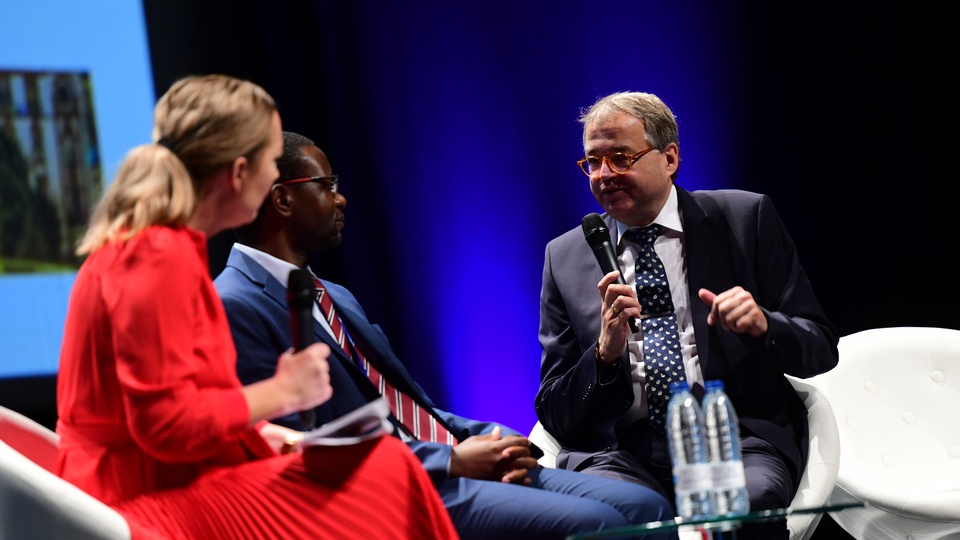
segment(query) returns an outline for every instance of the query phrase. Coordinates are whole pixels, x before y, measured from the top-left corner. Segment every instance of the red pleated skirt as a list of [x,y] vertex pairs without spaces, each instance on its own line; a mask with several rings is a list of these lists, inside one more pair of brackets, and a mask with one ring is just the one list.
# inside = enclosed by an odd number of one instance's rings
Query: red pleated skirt
[[387,436],[355,445],[309,448],[302,454],[284,455],[211,471],[188,486],[142,495],[114,505],[131,526],[134,540],[173,539],[207,540],[220,539],[361,539],[366,540],[391,539],[431,540],[459,538],[438,494],[418,459],[406,446],[396,438]]

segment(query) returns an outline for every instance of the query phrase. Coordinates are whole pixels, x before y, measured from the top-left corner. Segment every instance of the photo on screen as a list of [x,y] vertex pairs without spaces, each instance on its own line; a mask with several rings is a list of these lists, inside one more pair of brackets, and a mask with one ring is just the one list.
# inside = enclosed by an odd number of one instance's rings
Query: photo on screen
[[102,176],[89,74],[81,72],[24,72],[0,70],[0,164],[0,245],[0,274],[31,272],[60,271],[77,268],[81,260],[74,253],[75,244],[82,234],[91,209],[102,192]]
[[69,296],[81,259],[75,255],[76,243],[85,231],[92,210],[125,154],[132,148],[150,141],[155,95],[143,6],[139,0],[106,0],[95,2],[74,2],[67,0],[37,0],[0,3],[0,381],[56,375]]

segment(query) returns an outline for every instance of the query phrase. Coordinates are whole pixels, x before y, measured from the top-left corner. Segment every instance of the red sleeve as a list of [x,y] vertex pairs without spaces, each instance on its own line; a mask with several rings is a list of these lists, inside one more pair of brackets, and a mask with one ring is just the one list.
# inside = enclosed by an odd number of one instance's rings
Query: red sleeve
[[130,241],[116,268],[113,283],[103,285],[110,314],[119,379],[130,431],[136,441],[148,454],[165,461],[192,461],[213,456],[221,450],[225,442],[234,439],[247,428],[249,410],[234,370],[236,355],[219,301],[209,277],[205,256],[201,256],[186,230],[151,229]]

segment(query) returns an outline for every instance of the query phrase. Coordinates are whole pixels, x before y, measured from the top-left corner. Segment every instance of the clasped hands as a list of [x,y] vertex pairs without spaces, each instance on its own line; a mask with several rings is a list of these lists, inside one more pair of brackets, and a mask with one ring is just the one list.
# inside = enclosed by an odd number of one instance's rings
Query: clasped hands
[[[600,333],[598,355],[600,362],[610,365],[625,351],[627,337],[630,332],[628,322],[631,317],[641,318],[641,308],[633,285],[617,283],[620,271],[614,271],[605,275],[597,285],[602,300]],[[734,333],[760,337],[768,331],[768,320],[750,292],[738,285],[718,294],[703,288],[698,291],[699,299],[711,308],[706,319],[708,325],[719,325],[723,329]]]
[[451,455],[450,477],[464,477],[476,479],[500,481],[506,483],[529,485],[532,481],[528,476],[528,470],[538,466],[537,460],[531,454],[529,446],[530,442],[526,437],[518,435],[502,436],[502,430],[498,425],[488,434],[471,436],[453,447]]

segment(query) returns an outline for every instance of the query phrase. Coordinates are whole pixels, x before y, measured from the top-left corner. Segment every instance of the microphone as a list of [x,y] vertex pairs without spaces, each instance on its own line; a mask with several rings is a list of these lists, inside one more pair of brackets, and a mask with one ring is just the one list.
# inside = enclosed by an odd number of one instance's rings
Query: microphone
[[[592,213],[585,216],[582,220],[582,228],[586,240],[592,249],[604,274],[620,270],[610,238],[610,234],[602,219],[598,213]],[[633,333],[639,332],[639,327],[635,318],[631,317],[628,322]],[[621,273],[616,282],[626,284]]]
[[[288,278],[288,287],[287,296],[293,339],[293,344],[296,351],[302,350],[314,342],[313,335],[314,320],[312,311],[314,300],[314,293],[315,289],[312,275],[307,269],[295,269],[290,271]],[[316,423],[315,412],[311,409],[300,411],[301,420],[307,430],[313,429]]]

